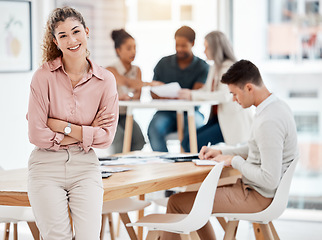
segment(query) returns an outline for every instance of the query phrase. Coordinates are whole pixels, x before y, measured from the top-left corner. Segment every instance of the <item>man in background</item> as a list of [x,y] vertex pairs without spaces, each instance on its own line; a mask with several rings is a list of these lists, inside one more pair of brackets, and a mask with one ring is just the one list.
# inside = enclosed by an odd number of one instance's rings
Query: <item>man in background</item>
[[[181,88],[198,89],[202,87],[206,80],[209,66],[205,61],[195,56],[192,51],[195,39],[195,34],[194,30],[187,26],[183,26],[177,30],[175,34],[176,54],[164,57],[159,61],[154,70],[154,75],[153,80],[158,81],[164,84],[175,82],[178,82]],[[177,131],[177,126],[176,111],[158,111],[154,116],[148,128],[148,137],[153,151],[168,152],[165,136],[169,134]],[[196,128],[203,126],[203,115],[196,108],[195,115]],[[188,131],[187,116],[185,112],[184,119],[184,132],[186,135]],[[153,99],[161,99],[158,95],[151,93]]]

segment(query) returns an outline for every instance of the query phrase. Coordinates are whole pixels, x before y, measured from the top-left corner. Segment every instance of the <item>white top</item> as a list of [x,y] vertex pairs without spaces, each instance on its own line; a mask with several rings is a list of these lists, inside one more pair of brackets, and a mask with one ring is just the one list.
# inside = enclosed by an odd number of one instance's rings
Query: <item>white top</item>
[[[228,85],[220,82],[222,76],[229,68],[233,63],[232,61],[224,61],[222,68],[218,71],[216,70],[214,65],[210,67],[206,83],[201,89],[195,90],[192,91],[192,100],[196,101],[199,100],[213,100],[218,102],[218,117],[219,123],[223,136],[225,143],[229,145],[234,145],[242,143],[246,143],[249,138],[250,128],[252,123],[253,113],[252,109],[244,109],[237,103],[232,101],[232,95],[229,90]],[[213,79],[215,79],[215,88],[212,92],[212,87]]]
[[275,192],[284,173],[292,161],[298,156],[297,135],[295,123],[291,109],[282,101],[272,94],[257,107],[255,116],[248,145],[238,148],[222,150],[222,154],[234,155],[238,155],[233,158],[232,162],[232,166],[240,171],[243,176],[243,182],[249,185],[265,197],[274,197]]
[[[139,69],[139,67],[134,65],[131,65],[131,68],[128,72],[127,70],[124,66],[120,59],[118,59],[111,67],[115,68],[118,73],[130,79],[136,79]],[[135,90],[124,85],[117,85],[117,90],[119,95],[127,94],[131,92],[134,92]],[[124,107],[120,107],[119,112],[119,114],[125,114],[126,112],[126,108]]]

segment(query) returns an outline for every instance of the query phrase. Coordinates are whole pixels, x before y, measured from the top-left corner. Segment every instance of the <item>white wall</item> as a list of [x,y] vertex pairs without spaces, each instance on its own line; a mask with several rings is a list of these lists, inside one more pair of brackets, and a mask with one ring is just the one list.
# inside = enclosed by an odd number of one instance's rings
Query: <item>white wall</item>
[[[26,116],[28,104],[30,82],[34,71],[39,66],[41,59],[41,53],[40,46],[42,39],[43,29],[49,13],[55,6],[55,0],[31,0],[32,6],[32,33],[33,71],[22,73],[0,73],[1,88],[0,89],[0,110],[1,114],[0,121],[0,150],[1,154],[0,161],[0,166],[7,169],[26,167],[28,162],[29,155],[33,148],[28,139],[27,123]],[[117,28],[124,27],[125,23],[125,14],[124,1],[116,0],[93,0],[89,2],[84,0],[79,1],[73,0],[78,5],[84,4],[92,6],[92,11],[93,15],[91,19],[93,27],[90,40],[92,41],[91,58],[100,65],[106,66],[115,59],[114,48],[109,36],[112,28]],[[57,0],[57,4],[63,1]],[[71,1],[64,1],[66,3],[71,3]]]
[[247,59],[253,61],[254,63],[263,62],[266,58],[266,51],[267,13],[267,0],[238,0],[234,1],[233,12],[233,27],[234,49],[238,59]]

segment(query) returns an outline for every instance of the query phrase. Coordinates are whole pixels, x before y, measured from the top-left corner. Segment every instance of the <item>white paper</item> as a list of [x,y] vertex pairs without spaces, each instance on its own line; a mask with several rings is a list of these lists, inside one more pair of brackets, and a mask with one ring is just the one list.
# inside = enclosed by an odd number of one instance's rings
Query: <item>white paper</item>
[[151,87],[151,91],[160,97],[175,98],[179,97],[178,96],[178,92],[181,88],[178,82],[175,82],[171,83],[158,86]]
[[218,162],[210,160],[192,160],[195,164],[196,165],[201,165],[199,166],[204,165],[216,165]]

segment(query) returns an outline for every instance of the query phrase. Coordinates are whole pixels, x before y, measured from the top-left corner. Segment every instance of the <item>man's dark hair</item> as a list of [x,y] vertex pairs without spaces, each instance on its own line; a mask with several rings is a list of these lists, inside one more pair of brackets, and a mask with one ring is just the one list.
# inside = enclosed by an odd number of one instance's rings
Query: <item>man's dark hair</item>
[[188,42],[194,43],[195,39],[195,31],[191,28],[187,26],[183,26],[177,30],[175,34],[175,39],[178,36],[187,38],[190,41]]
[[259,71],[257,67],[251,62],[247,60],[240,60],[232,65],[228,70],[222,77],[221,82],[225,84],[233,84],[241,88],[243,88],[247,83],[251,83],[257,86],[261,86],[263,83],[260,72]]

